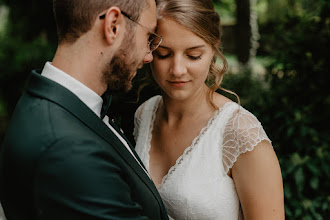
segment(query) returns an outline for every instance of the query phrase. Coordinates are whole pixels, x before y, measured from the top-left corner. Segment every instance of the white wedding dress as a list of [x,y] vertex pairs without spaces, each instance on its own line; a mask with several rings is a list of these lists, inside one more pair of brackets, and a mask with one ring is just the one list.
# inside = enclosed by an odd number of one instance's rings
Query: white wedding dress
[[[216,111],[213,116],[192,143],[177,160],[175,165],[171,168],[157,187],[166,207],[170,218],[177,220],[232,220],[243,219],[240,208],[240,204],[233,180],[227,174],[239,155],[248,151],[252,151],[257,144],[263,140],[270,141],[260,123],[255,116],[234,102],[228,102],[221,108]],[[157,109],[162,98],[161,96],[155,96],[140,106],[135,114],[135,125],[134,134],[136,142],[136,151],[149,172],[149,153],[151,145],[152,131]]]
[[6,218],[3,210],[2,207],[1,202],[0,205],[0,220],[6,220]]

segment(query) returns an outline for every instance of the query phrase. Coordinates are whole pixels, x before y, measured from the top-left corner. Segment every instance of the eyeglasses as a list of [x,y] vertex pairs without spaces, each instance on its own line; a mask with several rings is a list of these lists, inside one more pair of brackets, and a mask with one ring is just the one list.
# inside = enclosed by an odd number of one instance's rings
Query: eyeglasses
[[[121,14],[122,14],[130,20],[134,22],[142,27],[146,30],[147,30],[150,36],[149,37],[148,42],[148,46],[150,50],[150,52],[152,52],[158,48],[162,41],[162,37],[156,34],[156,33],[145,26],[141,24],[133,19],[126,13],[122,11],[121,10]],[[105,18],[105,14],[104,14],[99,17],[100,19],[104,19]]]

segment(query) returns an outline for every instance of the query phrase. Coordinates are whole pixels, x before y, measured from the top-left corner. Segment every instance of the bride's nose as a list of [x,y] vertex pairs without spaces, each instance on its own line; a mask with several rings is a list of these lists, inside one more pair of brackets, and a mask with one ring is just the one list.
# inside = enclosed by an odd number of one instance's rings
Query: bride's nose
[[172,64],[170,73],[176,77],[179,77],[183,75],[187,72],[187,69],[184,61],[181,57],[177,56],[178,57],[174,57]]

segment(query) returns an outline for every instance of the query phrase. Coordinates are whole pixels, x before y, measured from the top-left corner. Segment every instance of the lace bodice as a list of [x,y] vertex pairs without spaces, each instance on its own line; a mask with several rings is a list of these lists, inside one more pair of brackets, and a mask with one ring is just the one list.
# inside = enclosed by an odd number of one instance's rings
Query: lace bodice
[[[224,106],[217,110],[192,143],[177,160],[175,165],[171,167],[167,174],[162,181],[157,187],[170,217],[175,220],[212,219],[240,219],[241,217],[239,201],[233,180],[227,174],[229,170],[233,166],[239,155],[248,151],[252,151],[257,144],[263,140],[270,141],[257,118],[242,107],[232,102],[228,102]],[[139,107],[135,114],[135,125],[134,134],[136,141],[136,151],[145,165],[149,172],[149,154],[152,135],[152,131],[157,109],[161,100],[161,96],[155,96]]]

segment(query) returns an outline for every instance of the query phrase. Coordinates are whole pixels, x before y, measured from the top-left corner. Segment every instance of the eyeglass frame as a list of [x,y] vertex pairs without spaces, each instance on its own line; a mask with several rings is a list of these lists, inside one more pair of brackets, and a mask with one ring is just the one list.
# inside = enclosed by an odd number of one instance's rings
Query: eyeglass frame
[[[140,23],[131,18],[132,17],[123,11],[121,11],[122,16],[123,15],[130,20],[144,28],[146,30],[147,30],[150,35],[149,39],[151,36],[155,37],[151,40],[148,39],[148,46],[150,50],[150,52],[152,52],[158,48],[161,43],[163,39],[160,35],[156,34],[156,33]],[[158,44],[153,48],[151,48],[152,41],[153,42],[156,38],[157,36],[160,39]],[[104,19],[106,14],[103,14],[99,16],[99,19]]]

